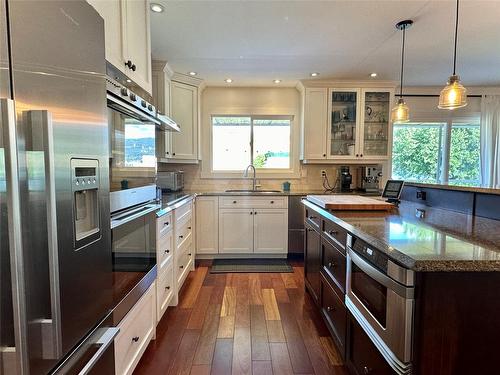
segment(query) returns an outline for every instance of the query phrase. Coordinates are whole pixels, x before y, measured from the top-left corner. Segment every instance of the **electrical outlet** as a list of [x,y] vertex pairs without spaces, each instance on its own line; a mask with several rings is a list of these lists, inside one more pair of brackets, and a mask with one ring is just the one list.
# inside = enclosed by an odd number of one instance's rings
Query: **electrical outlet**
[[321,170],[321,177],[326,177],[327,175],[327,174],[326,170]]
[[426,192],[424,191],[417,191],[416,194],[416,198],[420,200],[426,200]]

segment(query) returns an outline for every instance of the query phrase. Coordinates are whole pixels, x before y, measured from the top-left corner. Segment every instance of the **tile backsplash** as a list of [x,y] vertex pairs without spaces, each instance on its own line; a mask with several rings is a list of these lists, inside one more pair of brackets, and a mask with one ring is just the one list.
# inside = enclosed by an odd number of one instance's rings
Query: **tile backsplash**
[[[214,191],[216,192],[231,189],[247,189],[252,187],[252,183],[251,179],[245,178],[238,179],[206,178],[201,178],[200,174],[201,170],[201,165],[185,164],[172,164],[158,163],[158,171],[172,171],[183,170],[185,174],[185,190],[191,191],[202,192]],[[326,170],[331,186],[333,186],[338,175],[338,165],[301,165],[301,178],[287,179],[261,179],[257,178],[257,183],[261,185],[260,189],[269,190],[282,190],[282,183],[288,180],[291,184],[291,191],[323,191],[323,180],[321,176],[321,170]],[[355,181],[355,168],[351,168],[351,173],[353,176],[353,181]]]

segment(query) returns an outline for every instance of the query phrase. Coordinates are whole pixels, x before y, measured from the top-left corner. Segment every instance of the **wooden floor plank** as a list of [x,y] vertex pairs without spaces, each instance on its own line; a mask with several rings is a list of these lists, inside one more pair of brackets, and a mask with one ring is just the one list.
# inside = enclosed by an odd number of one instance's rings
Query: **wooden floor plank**
[[250,306],[249,308],[250,301],[248,285],[248,277],[246,281],[246,287],[244,281],[240,281],[237,287],[236,296],[235,324],[235,327],[250,327]]
[[320,342],[324,352],[327,356],[331,365],[334,366],[341,366],[343,365],[343,361],[341,357],[341,355],[336,348],[331,337],[319,337]]
[[212,362],[213,356],[217,335],[220,316],[221,305],[209,305],[203,326],[193,362],[196,365],[210,365]]
[[211,365],[193,365],[191,369],[190,375],[210,375],[211,369]]
[[273,375],[272,365],[271,361],[252,361],[252,369],[253,375]]
[[262,296],[266,320],[279,320],[281,319],[274,291],[274,289],[262,289]]
[[185,283],[185,291],[182,300],[179,301],[180,308],[192,308],[197,300],[198,294],[200,290],[207,273],[208,269],[207,267],[198,267],[194,272],[190,272],[190,276],[193,275],[193,280],[189,283]]
[[232,369],[232,375],[252,375],[251,345],[251,336],[250,327],[236,327],[234,334],[233,350]]
[[232,361],[233,339],[217,339],[215,349],[212,367],[211,372],[212,375],[230,375],[232,370]]
[[249,285],[250,297],[250,301],[252,305],[261,305],[263,304],[262,299],[262,294],[260,281],[259,276],[259,274],[253,273],[249,275]]
[[272,275],[269,273],[259,273],[259,277],[262,290],[263,289],[269,289],[273,287],[272,284]]
[[255,305],[250,305],[251,325],[250,323],[251,331],[251,338],[252,360],[257,360],[261,361],[270,360],[269,341],[268,343],[267,329],[265,321],[265,315],[263,306]]
[[232,338],[234,335],[235,320],[235,316],[234,315],[232,316],[221,316],[219,322],[218,332],[217,337],[218,339],[227,338]]
[[272,363],[273,373],[275,375],[289,375],[294,373],[292,366],[289,354],[287,347],[285,343],[270,343],[270,347]]
[[283,281],[285,288],[289,289],[293,288],[297,288],[297,284],[295,280],[294,273],[281,273],[280,275]]
[[202,286],[199,293],[198,298],[193,308],[187,327],[187,329],[201,329],[203,325],[205,317],[209,304],[211,296],[213,290],[213,286]]
[[223,299],[222,303],[220,316],[222,317],[229,316],[235,316],[236,304],[236,290],[237,290],[235,286],[226,286],[224,290]]
[[279,320],[267,320],[266,323],[268,335],[268,339],[270,343],[275,342],[281,343],[286,342],[286,341],[282,327],[281,321]]
[[170,370],[168,373],[170,375],[190,375],[192,363],[195,351],[200,335],[200,330],[185,330],[177,352]]
[[305,346],[299,326],[298,326],[294,310],[290,304],[280,304],[279,307],[281,316],[281,320],[284,333],[292,364],[293,370],[297,373],[303,374],[304,373],[313,373],[314,371]]
[[290,302],[288,294],[283,281],[280,275],[281,274],[273,274],[272,277],[272,288],[274,291],[276,299],[278,303],[288,303]]

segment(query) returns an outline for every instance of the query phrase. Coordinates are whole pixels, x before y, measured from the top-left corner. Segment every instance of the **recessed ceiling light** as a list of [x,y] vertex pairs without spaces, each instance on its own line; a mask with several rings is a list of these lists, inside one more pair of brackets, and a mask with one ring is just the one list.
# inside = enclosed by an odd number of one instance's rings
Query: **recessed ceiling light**
[[374,78],[377,77],[377,73],[374,72],[370,74],[370,77]]
[[164,7],[161,5],[157,3],[152,3],[150,4],[150,8],[153,12],[158,13],[160,13],[164,11]]
[[228,78],[224,80],[226,81],[224,82],[228,83],[232,83],[234,81],[230,78]]
[[197,72],[191,71],[188,73],[190,76],[196,76],[197,74]]
[[281,80],[280,79],[276,79],[273,81],[276,85],[277,84],[281,83]]
[[126,80],[127,83],[131,83],[133,81],[129,79]]
[[315,77],[319,76],[319,73],[315,72],[311,73],[310,74],[311,77]]

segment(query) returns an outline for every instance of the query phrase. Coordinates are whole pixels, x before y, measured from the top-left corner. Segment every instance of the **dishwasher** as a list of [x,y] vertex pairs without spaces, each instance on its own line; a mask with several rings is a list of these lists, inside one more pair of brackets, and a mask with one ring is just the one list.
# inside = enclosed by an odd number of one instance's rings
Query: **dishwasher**
[[288,201],[288,256],[294,258],[303,258],[304,254],[304,214],[305,216],[304,205],[300,202],[305,196],[295,195],[290,195]]

